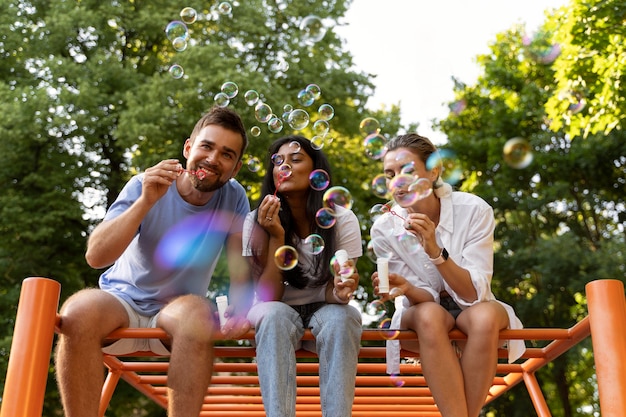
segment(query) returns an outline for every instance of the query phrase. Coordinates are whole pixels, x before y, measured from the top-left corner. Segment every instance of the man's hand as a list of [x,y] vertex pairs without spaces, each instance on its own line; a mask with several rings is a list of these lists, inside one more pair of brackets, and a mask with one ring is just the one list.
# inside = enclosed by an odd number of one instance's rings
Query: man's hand
[[251,329],[251,323],[244,317],[238,316],[234,314],[234,306],[228,306],[225,315],[227,319],[225,325],[220,329],[225,339],[236,339],[243,335]]
[[146,203],[153,205],[163,196],[174,181],[178,178],[180,171],[180,164],[178,160],[174,159],[167,159],[145,170],[142,188],[142,196]]

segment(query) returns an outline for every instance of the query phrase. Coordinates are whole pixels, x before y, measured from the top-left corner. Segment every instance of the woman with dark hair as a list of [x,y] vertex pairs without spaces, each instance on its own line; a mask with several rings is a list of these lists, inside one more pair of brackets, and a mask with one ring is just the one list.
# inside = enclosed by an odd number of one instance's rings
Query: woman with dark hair
[[[330,166],[325,155],[302,136],[288,136],[276,140],[269,148],[266,173],[263,181],[260,204],[246,218],[243,237],[244,256],[248,257],[256,284],[256,302],[247,316],[256,330],[255,342],[259,377],[266,415],[270,417],[295,416],[296,387],[296,350],[301,347],[317,353],[320,361],[320,393],[323,416],[342,417],[351,415],[359,348],[362,329],[360,312],[348,304],[358,285],[359,276],[355,267],[357,258],[362,255],[360,228],[357,218],[352,211],[340,206],[333,207],[335,224],[331,227],[316,220],[316,214],[323,206],[324,188],[311,185],[310,176],[312,172],[331,175]],[[334,266],[333,258],[337,250],[346,250],[349,259],[341,265]],[[316,340],[300,342],[306,328],[310,328]],[[313,249],[308,243],[311,237],[315,237],[317,243]],[[297,260],[296,266],[286,265],[285,259]],[[283,249],[289,252],[285,255],[280,254]]]
[[[442,169],[437,150],[430,140],[415,133],[409,133],[390,140],[383,161],[383,167],[395,204],[375,221],[371,229],[372,245],[377,256],[388,258],[389,292],[381,295],[385,301],[393,291],[402,294],[395,299],[396,309],[390,326],[417,331],[418,341],[387,341],[387,371],[392,374],[399,372],[400,348],[419,353],[424,375],[442,417],[478,417],[496,372],[500,329],[523,327],[511,306],[497,300],[491,290],[491,280],[493,272],[493,238],[495,222],[492,208],[478,196],[455,190],[441,179]],[[455,347],[447,335],[455,326],[468,336],[463,346]],[[510,363],[524,352],[524,341],[508,341]],[[372,276],[375,294],[381,293],[379,273],[375,272]]]

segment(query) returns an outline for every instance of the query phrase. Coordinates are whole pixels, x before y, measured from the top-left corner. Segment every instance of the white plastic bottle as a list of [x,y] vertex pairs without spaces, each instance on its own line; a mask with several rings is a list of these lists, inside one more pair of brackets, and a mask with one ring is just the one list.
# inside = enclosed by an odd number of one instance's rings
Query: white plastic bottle
[[378,288],[378,292],[381,294],[389,294],[389,278],[388,265],[389,259],[384,257],[380,257],[376,259],[379,283]]
[[[340,271],[344,270],[343,269],[344,264],[349,260],[347,251],[343,249],[340,249],[335,252],[335,256],[338,263],[340,267]],[[340,275],[342,281],[345,281],[350,278],[352,274],[349,272],[344,272],[344,273]]]
[[225,294],[221,296],[217,296],[216,298],[216,302],[218,309],[219,320],[220,324],[220,329],[221,327],[222,331],[226,323],[225,311],[228,306],[228,298]]

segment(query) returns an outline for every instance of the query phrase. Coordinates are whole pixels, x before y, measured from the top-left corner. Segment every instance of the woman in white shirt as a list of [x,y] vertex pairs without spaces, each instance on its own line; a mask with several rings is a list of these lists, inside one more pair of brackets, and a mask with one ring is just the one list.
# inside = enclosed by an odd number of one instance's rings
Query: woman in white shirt
[[[308,139],[300,136],[287,136],[270,144],[266,173],[261,190],[262,199],[258,207],[247,216],[244,226],[243,237],[244,256],[249,258],[256,284],[256,302],[247,317],[255,328],[256,353],[260,383],[266,415],[270,417],[295,417],[296,385],[296,362],[295,351],[301,347],[300,340],[306,328],[310,328],[315,340],[302,342],[302,347],[317,353],[320,361],[320,392],[322,413],[326,416],[347,417],[351,415],[362,326],[360,312],[348,303],[358,284],[359,276],[355,267],[357,258],[362,254],[361,234],[358,220],[352,211],[341,206],[333,206],[334,216],[320,219],[315,215],[323,205],[323,196],[331,183],[329,162],[321,151],[313,147]],[[341,271],[345,281],[338,274],[340,269],[331,265],[335,250],[344,249],[349,258]],[[288,245],[292,252],[275,260],[276,252]],[[306,243],[311,236],[317,239],[316,249]],[[311,182],[310,175],[315,169],[320,178]],[[298,261],[293,269],[292,261]]]
[[[492,208],[478,196],[462,192],[453,192],[450,185],[442,181],[440,163],[430,167],[429,157],[437,157],[437,150],[427,138],[411,133],[396,137],[388,143],[384,161],[384,169],[395,203],[388,211],[376,220],[371,230],[372,243],[376,256],[389,258],[389,277],[390,293],[402,293],[395,301],[396,308],[391,327],[416,330],[419,342],[401,341],[402,349],[419,352],[424,376],[443,417],[478,417],[496,372],[499,331],[506,328],[522,328],[521,323],[510,306],[496,300],[490,288],[493,269],[493,235],[495,224]],[[400,342],[388,341],[388,372],[398,373]],[[461,353],[451,342],[447,334],[455,326],[468,336]],[[524,351],[524,341],[509,341],[509,361],[515,361]],[[378,273],[373,273],[374,291],[378,294]],[[393,182],[406,185],[393,189]],[[389,294],[380,294],[384,300],[389,299]],[[425,178],[427,187],[417,185],[424,183]],[[414,183],[418,177],[422,183]]]

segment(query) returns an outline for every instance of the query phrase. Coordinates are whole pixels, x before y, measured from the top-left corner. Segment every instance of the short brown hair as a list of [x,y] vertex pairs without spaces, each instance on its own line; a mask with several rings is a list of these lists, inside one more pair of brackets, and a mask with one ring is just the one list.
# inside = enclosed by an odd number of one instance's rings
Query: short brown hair
[[217,125],[229,130],[240,134],[242,138],[242,143],[241,152],[238,159],[241,160],[248,145],[248,140],[245,128],[242,120],[238,113],[229,108],[225,107],[214,106],[198,120],[191,134],[190,139],[192,143],[204,127],[211,125]]

